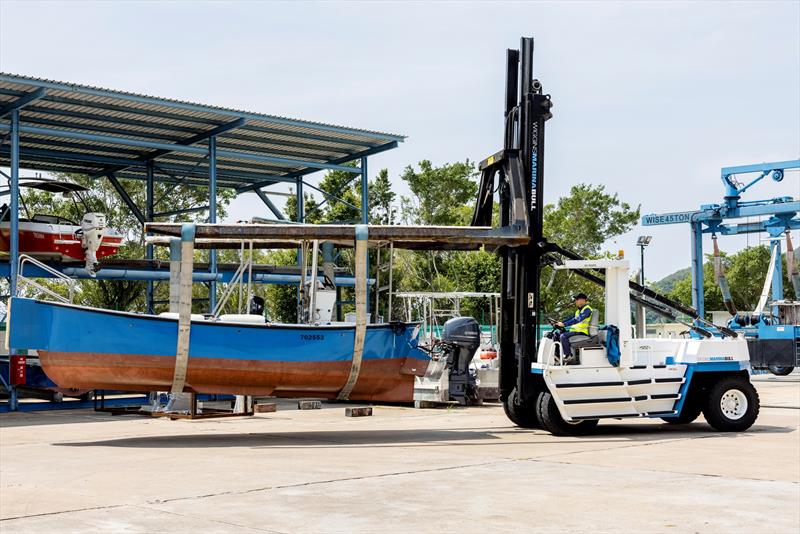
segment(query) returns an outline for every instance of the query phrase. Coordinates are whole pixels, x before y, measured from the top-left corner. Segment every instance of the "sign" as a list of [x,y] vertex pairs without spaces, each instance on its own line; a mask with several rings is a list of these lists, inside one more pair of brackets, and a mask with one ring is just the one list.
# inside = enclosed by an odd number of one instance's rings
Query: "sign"
[[10,358],[9,376],[11,385],[26,385],[26,356],[22,355],[12,355]]
[[686,212],[678,212],[662,214],[656,214],[644,215],[642,218],[642,225],[645,226],[662,225],[671,224],[690,223],[693,215],[699,212],[691,211]]

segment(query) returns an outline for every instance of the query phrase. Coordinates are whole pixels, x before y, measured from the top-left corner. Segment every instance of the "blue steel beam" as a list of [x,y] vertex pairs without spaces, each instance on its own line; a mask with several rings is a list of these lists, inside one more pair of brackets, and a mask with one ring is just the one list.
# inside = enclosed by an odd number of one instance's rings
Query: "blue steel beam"
[[[233,130],[242,126],[247,122],[244,118],[240,118],[228,123],[220,125],[210,130],[196,134],[188,138],[177,141],[176,145],[185,146],[189,146],[208,139],[214,139],[216,135]],[[147,161],[152,160],[174,151],[173,150],[159,149],[149,153],[141,155],[138,159],[142,161]],[[102,175],[108,172],[117,172],[125,169],[121,168],[108,169],[102,172],[97,175]]]
[[721,176],[727,176],[733,174],[737,174],[757,172],[769,172],[773,170],[783,170],[796,168],[800,168],[800,160],[786,160],[788,161],[773,162],[739,166],[725,167],[721,169]]
[[[397,140],[389,143],[368,149],[357,153],[349,154],[340,158],[330,161],[334,164],[340,164],[352,161],[371,155],[395,148],[398,146]],[[263,187],[270,184],[257,182],[246,187],[241,188],[236,192],[239,193],[244,192],[252,187]],[[286,177],[291,178],[308,174],[315,171],[311,171],[305,170],[287,174]],[[360,172],[356,167],[352,167],[350,172],[354,172],[357,176]]]
[[[61,138],[100,142],[126,146],[132,146],[195,154],[205,154],[206,149],[201,147],[187,146],[161,142],[86,133],[34,126],[20,126],[20,132],[52,136]],[[258,154],[224,150],[226,151],[217,151],[217,157],[245,160],[268,163],[274,163],[291,167],[304,167],[318,169],[338,170],[350,173],[359,173],[361,169],[334,164],[323,163],[268,156]],[[0,131],[9,131],[10,127],[0,123]]]
[[368,132],[356,129],[257,114],[253,113],[244,113],[228,109],[177,101],[98,89],[63,83],[40,80],[34,80],[8,75],[0,75],[0,81],[71,92],[75,94],[108,97],[140,104],[148,104],[188,111],[210,113],[237,118],[241,117],[257,121],[330,132],[370,138],[384,139],[388,141],[403,141],[403,137],[395,135],[376,132]]
[[[154,212],[155,208],[154,191],[154,175],[155,173],[153,161],[147,161],[147,169],[145,191],[145,205],[146,203],[145,215],[147,221],[153,221],[155,216]],[[153,283],[149,281],[146,287],[146,302],[147,312],[153,314],[155,309],[154,304],[155,296]],[[147,243],[144,257],[148,260],[154,259],[154,245]]]
[[7,104],[0,108],[0,118],[2,118],[15,110],[18,110],[44,97],[47,91],[45,88],[39,88],[20,97],[16,100]]
[[[186,133],[202,137],[198,141],[206,138],[214,132],[207,130],[200,130],[196,127],[188,127],[137,119],[124,118],[100,114],[37,106],[29,106],[27,110],[26,122],[54,126],[67,126],[69,123],[56,117],[70,117],[108,123],[108,125],[86,125],[82,127],[99,131],[137,137],[143,133],[139,130],[121,129],[119,125],[161,130],[169,132],[165,134],[146,132],[144,137],[181,142],[182,138],[174,135],[175,131]],[[238,133],[229,133],[234,130],[218,130],[215,135],[225,133],[224,143],[218,140],[219,148],[234,150],[243,147],[235,141],[243,141],[255,148],[255,145],[271,145],[267,150],[272,154],[297,158],[314,157],[308,151],[320,153],[319,161],[324,161],[331,151],[345,156],[347,150],[333,142],[326,144],[312,144],[280,139],[270,139]],[[52,119],[30,116],[31,113],[52,116]],[[244,124],[237,128],[241,131]],[[291,148],[275,148],[275,146]],[[218,122],[212,125],[219,126]]]
[[10,293],[13,297],[17,295],[17,269],[19,253],[19,174],[20,158],[19,135],[19,109],[11,109],[11,118],[10,177],[10,224],[9,249],[11,269],[10,272]]
[[[147,163],[135,159],[117,158],[100,155],[33,148],[21,148],[20,153],[23,157],[63,161],[78,161],[88,163],[115,165],[126,165],[125,170],[133,168],[145,168]],[[266,180],[264,174],[231,170],[218,173],[220,178],[227,178],[241,182],[248,182],[257,180],[271,184],[282,182],[295,183],[295,179],[279,175],[273,176]],[[159,164],[158,168],[165,171],[170,171],[178,174],[192,170],[194,167],[163,164]],[[206,170],[202,167],[197,167],[195,176],[206,176]],[[6,146],[0,146],[0,155],[10,154],[10,148]],[[229,163],[225,162],[217,167],[228,170]],[[63,172],[75,172],[74,168]],[[143,175],[135,179],[144,179]]]
[[146,222],[146,218],[133,200],[113,173],[108,173],[106,176],[109,181],[125,203],[142,225]]
[[282,221],[287,220],[285,216],[269,198],[265,192],[258,188],[253,188],[253,190],[264,203],[277,218],[278,220]]
[[[10,212],[9,216],[10,222],[9,248],[10,276],[10,296],[17,297],[17,274],[19,254],[19,200],[20,196],[19,185],[20,148],[19,144],[20,130],[20,122],[19,109],[12,109],[10,120],[10,140],[11,144],[10,163]],[[9,394],[9,410],[16,411],[18,407],[17,391],[15,386],[7,387]],[[9,357],[17,354],[15,348],[9,348]]]
[[190,208],[168,211],[164,212],[154,213],[154,217],[169,217],[173,216],[199,212],[204,211],[209,209],[208,205],[202,206]]
[[[325,197],[325,200],[334,200],[346,205],[351,208],[355,210],[359,210],[359,208],[351,203],[339,197],[329,193],[309,183],[304,181],[304,186],[310,187],[310,188],[319,192]],[[357,174],[354,179],[360,177]]]
[[[208,146],[209,166],[209,215],[208,220],[210,224],[215,224],[217,217],[217,141],[216,136],[210,136]],[[209,313],[213,313],[217,302],[217,286],[216,281],[212,281],[209,287]],[[217,250],[212,248],[209,252],[209,267],[212,274],[217,274]]]
[[[126,106],[104,102],[88,102],[84,100],[54,95],[47,95],[41,100],[49,102],[65,104],[130,114],[142,117],[160,118],[205,125],[215,126],[220,121],[206,117],[190,116],[179,113]],[[248,126],[243,130],[263,133],[292,136],[292,138],[313,140],[315,144],[301,144],[294,140],[286,142],[288,146],[294,146],[308,148],[337,148],[341,149],[345,146],[359,145],[373,147],[385,144],[362,140],[355,141],[343,139],[334,135],[326,135],[318,132],[314,133],[301,132],[297,131],[289,132],[280,129],[263,126]],[[12,96],[24,96],[23,92],[0,88],[0,94]],[[117,123],[125,124],[125,118],[118,118]],[[399,141],[403,140],[405,136],[397,136]],[[230,137],[235,139],[240,137],[236,135]],[[275,139],[276,145],[282,142]]]

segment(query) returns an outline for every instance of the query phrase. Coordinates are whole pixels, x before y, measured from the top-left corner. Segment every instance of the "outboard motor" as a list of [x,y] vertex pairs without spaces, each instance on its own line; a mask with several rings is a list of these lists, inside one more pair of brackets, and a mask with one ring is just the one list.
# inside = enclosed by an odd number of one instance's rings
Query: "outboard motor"
[[79,231],[81,235],[81,245],[85,254],[85,268],[91,276],[95,275],[99,266],[96,254],[102,243],[103,236],[106,226],[106,216],[102,213],[86,213],[81,220],[81,228]]
[[451,399],[457,401],[462,405],[479,403],[478,391],[476,378],[470,371],[470,364],[477,350],[480,346],[480,328],[478,322],[470,317],[458,317],[449,320],[445,323],[442,336],[442,340],[447,356],[447,366],[449,370],[449,395]]
[[265,315],[265,300],[261,297],[256,295],[251,298],[249,305],[249,314],[263,316],[261,315]]

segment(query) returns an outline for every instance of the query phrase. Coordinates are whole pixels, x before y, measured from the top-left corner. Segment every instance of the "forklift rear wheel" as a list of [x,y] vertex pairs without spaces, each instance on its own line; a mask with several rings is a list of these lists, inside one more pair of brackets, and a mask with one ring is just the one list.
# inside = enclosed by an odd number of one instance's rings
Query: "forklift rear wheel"
[[726,376],[717,381],[710,389],[706,404],[703,411],[705,418],[715,430],[727,432],[740,432],[748,429],[755,421],[759,412],[759,397],[755,388],[749,380],[743,377],[735,376]]
[[661,419],[670,424],[689,424],[696,420],[700,415],[702,411],[702,405],[690,397],[686,399],[680,413],[677,417],[665,417]]
[[517,393],[515,388],[503,402],[504,411],[507,417],[515,424],[523,428],[541,428],[541,424],[538,419],[535,402],[529,402],[521,405],[517,403]]
[[584,420],[573,422],[568,422],[562,418],[552,394],[548,391],[541,391],[536,402],[538,417],[543,428],[554,435],[563,436],[584,435],[589,433],[594,430],[598,423],[598,419]]
[[792,373],[795,367],[789,366],[776,366],[772,365],[774,366],[769,366],[769,371],[773,374],[779,376],[786,376]]

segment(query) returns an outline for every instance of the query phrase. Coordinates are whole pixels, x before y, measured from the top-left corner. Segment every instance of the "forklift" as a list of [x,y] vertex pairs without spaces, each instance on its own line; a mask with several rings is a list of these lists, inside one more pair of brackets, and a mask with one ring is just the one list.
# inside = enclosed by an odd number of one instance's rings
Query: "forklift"
[[[759,411],[759,396],[751,383],[747,341],[730,328],[708,324],[697,312],[629,280],[629,266],[626,260],[587,260],[548,241],[543,234],[543,208],[545,124],[552,116],[552,100],[533,74],[534,39],[522,37],[520,49],[506,51],[505,134],[503,149],[480,163],[481,178],[472,226],[491,226],[496,193],[501,231],[530,236],[527,245],[497,247],[502,263],[499,337],[500,369],[500,395],[507,417],[521,428],[541,428],[557,435],[581,435],[593,430],[601,418],[658,417],[668,423],[689,424],[703,413],[708,423],[718,431],[745,431],[755,422]],[[574,273],[605,287],[604,326],[599,323],[599,311],[595,311],[589,334],[573,345],[577,363],[566,365],[556,329],[542,338],[538,334],[543,315],[540,292],[541,271],[545,264]],[[694,320],[686,325],[700,338],[636,339],[631,334],[630,304],[632,300],[674,320],[682,313]],[[464,334],[469,325],[449,329],[462,345],[470,338]],[[715,338],[713,328],[722,334]]]

